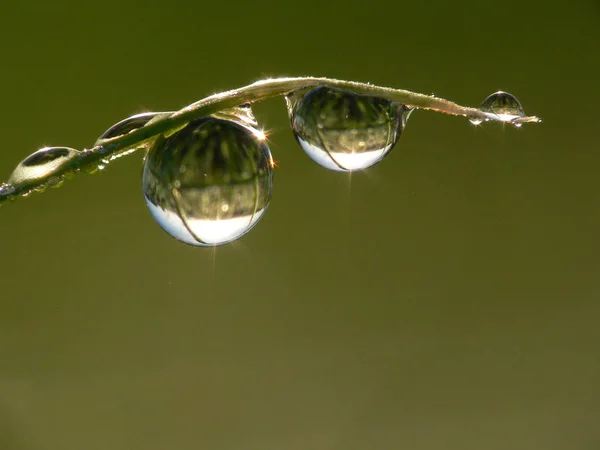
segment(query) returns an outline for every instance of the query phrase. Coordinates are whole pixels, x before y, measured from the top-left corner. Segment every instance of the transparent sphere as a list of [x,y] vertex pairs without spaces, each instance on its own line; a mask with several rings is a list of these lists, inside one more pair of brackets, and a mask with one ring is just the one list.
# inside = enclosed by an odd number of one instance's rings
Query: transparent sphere
[[113,125],[98,138],[94,146],[99,145],[103,140],[112,138],[129,133],[144,126],[157,116],[161,116],[169,113],[153,112],[148,112],[135,115],[127,118]]
[[503,121],[508,122],[517,118],[524,117],[525,113],[519,101],[516,97],[509,93],[501,91],[492,94],[485,99],[480,106],[480,110],[484,112],[494,114]]
[[57,172],[74,159],[78,157],[80,151],[67,147],[47,147],[39,150],[29,156],[19,163],[12,173],[8,181],[12,184],[17,184],[37,181],[48,177]]
[[346,91],[324,87],[318,87],[305,93],[294,93],[287,97],[291,125],[297,140],[306,153],[316,162],[325,168],[336,171],[355,171],[365,169],[375,164],[384,158],[397,142],[400,136],[412,109],[392,101],[377,97],[361,95]]
[[273,184],[273,173],[271,153],[262,133],[245,120],[233,120],[211,116],[199,119],[166,138],[160,136],[150,149],[145,161],[142,184],[146,203],[152,215],[159,225],[173,237],[188,244],[198,246],[214,246],[228,243],[241,237],[251,229],[265,212],[271,199]]

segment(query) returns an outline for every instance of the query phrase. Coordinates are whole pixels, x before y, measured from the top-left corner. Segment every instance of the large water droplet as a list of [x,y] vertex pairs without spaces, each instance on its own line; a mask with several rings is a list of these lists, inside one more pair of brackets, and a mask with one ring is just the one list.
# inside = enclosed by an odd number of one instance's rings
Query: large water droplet
[[150,122],[150,121],[158,116],[169,114],[162,112],[146,112],[129,117],[113,125],[99,137],[94,145],[95,146],[99,145],[104,140],[112,138],[129,133],[144,126]]
[[483,101],[480,107],[481,111],[495,115],[499,119],[504,122],[510,122],[515,119],[525,117],[525,113],[519,101],[516,97],[509,93],[501,91],[492,94]]
[[382,98],[356,94],[351,92],[324,87],[318,87],[305,93],[294,93],[287,97],[288,108],[292,128],[298,141],[307,154],[316,162],[325,168],[336,171],[354,171],[368,168],[383,159],[393,147],[399,138],[412,110],[404,105]]
[[262,133],[245,119],[241,120],[212,116],[199,119],[190,123],[182,129],[166,138],[161,136],[155,141],[146,158],[143,174],[143,190],[147,204],[152,215],[162,228],[175,238],[188,244],[199,246],[211,246],[224,244],[239,238],[250,230],[265,212],[271,199],[273,183],[273,174],[271,153]]
[[66,147],[46,147],[37,151],[18,164],[8,180],[9,183],[14,184],[33,182],[44,179],[68,165],[73,159],[77,158],[80,152],[74,149]]

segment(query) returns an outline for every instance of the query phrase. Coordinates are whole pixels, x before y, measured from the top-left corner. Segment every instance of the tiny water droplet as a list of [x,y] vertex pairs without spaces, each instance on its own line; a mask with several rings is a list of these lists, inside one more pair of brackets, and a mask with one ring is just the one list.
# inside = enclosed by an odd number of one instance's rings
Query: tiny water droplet
[[75,176],[77,171],[79,171],[79,169],[74,170],[68,171],[63,174],[63,178],[66,180],[72,180]]
[[5,183],[1,183],[0,186],[0,193],[7,196],[14,193],[16,189],[15,188],[12,184]]
[[473,117],[468,117],[469,122],[474,125],[476,126],[480,125],[483,121],[484,120],[476,116],[471,116]]
[[29,156],[19,163],[11,175],[8,181],[12,184],[19,184],[39,181],[55,173],[77,158],[80,152],[74,149],[66,147],[47,147],[39,150]]
[[65,178],[64,176],[59,176],[61,177],[53,177],[48,180],[47,185],[48,186],[53,188],[57,188],[62,186],[64,184]]
[[342,90],[323,87],[318,87],[307,92],[293,93],[286,98],[292,128],[297,140],[306,153],[316,162],[325,168],[336,171],[353,171],[365,169],[375,164],[384,158],[397,142],[413,109],[404,105],[382,98],[357,94]]
[[193,121],[176,133],[168,137],[159,137],[150,149],[144,164],[142,187],[147,205],[152,215],[162,228],[173,237],[187,244],[198,246],[214,246],[228,243],[239,238],[250,230],[265,212],[271,199],[273,183],[273,171],[270,165],[271,153],[265,141],[257,138],[256,131],[247,120],[235,120],[210,116]]
[[96,164],[90,164],[82,167],[82,171],[90,175],[96,174],[98,171],[98,165]]
[[480,110],[486,113],[493,114],[497,118],[504,122],[510,122],[515,119],[525,117],[525,113],[519,101],[516,97],[509,93],[501,91],[492,94],[485,99],[480,106]]

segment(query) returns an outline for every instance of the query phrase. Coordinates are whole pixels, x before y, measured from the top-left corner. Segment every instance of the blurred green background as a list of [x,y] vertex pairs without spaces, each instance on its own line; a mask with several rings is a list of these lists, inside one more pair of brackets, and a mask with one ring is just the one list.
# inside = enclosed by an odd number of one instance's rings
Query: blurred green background
[[126,157],[96,176],[81,175],[61,188],[4,206],[0,211],[0,450],[142,449],[277,450],[453,449],[462,450],[600,449],[600,212],[600,156],[598,138],[600,7],[596,0],[513,5],[490,2],[307,1],[197,2],[70,1],[4,2],[0,35],[3,140],[0,169],[4,180],[19,160],[45,144],[87,148],[112,123],[143,110],[175,110],[204,96],[271,76],[329,76],[432,93],[469,105],[476,105],[499,88],[517,95],[527,113],[542,116],[545,123],[516,129],[492,123],[475,128],[465,120],[426,112],[414,112],[399,143],[386,160],[366,172],[351,175],[329,172],[309,160],[292,137],[283,100],[271,100],[256,107],[257,117],[271,133],[271,148],[279,164],[272,205],[257,227],[242,240],[215,250],[189,247],[170,238],[151,218],[141,195],[141,157]]

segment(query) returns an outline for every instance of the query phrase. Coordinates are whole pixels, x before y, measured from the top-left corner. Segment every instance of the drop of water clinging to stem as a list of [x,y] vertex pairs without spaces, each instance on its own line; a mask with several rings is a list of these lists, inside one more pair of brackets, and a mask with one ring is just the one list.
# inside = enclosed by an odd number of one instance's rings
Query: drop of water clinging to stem
[[[522,106],[518,99],[512,94],[502,91],[498,91],[488,96],[482,103],[479,109],[483,112],[493,116],[501,121],[510,123],[515,120],[526,116]],[[480,118],[470,118],[471,123],[478,125],[484,120]],[[519,123],[513,123],[518,127],[522,125]]]
[[144,126],[157,116],[161,116],[165,114],[160,112],[147,112],[132,116],[118,122],[105,131],[96,141],[95,146],[100,144],[101,141],[119,136],[129,133]]
[[[45,147],[35,152],[19,163],[12,173],[8,181],[11,184],[16,185],[30,183],[34,183],[47,178],[63,169],[79,156],[80,152],[74,149],[66,147]],[[62,177],[67,174],[62,174],[55,177],[49,178],[49,184],[59,184]],[[45,185],[38,187],[38,189],[44,189]]]
[[346,172],[366,169],[380,161],[387,155],[397,142],[405,126],[412,109],[404,105],[382,98],[357,94],[347,91],[325,87],[318,87],[309,91],[292,93],[286,98],[291,125],[297,140],[306,153],[316,162],[327,169]]
[[258,221],[267,209],[272,195],[273,181],[272,157],[263,133],[249,119],[249,114],[246,110],[245,116],[225,113],[198,119],[168,137],[160,136],[155,140],[145,160],[142,184],[146,203],[153,217],[165,231],[178,240],[196,246],[212,246],[224,244],[235,240],[247,233]]
[[[105,131],[95,142],[94,147],[100,146],[104,144],[106,140],[118,137],[132,132],[138,129],[150,124],[159,119],[172,114],[171,112],[146,112],[126,118],[115,124]],[[107,164],[116,159],[142,148],[148,148],[151,144],[153,140],[148,140],[136,146],[124,149],[120,151],[111,153],[111,155],[103,159],[100,164],[88,166],[83,169],[88,173],[94,173],[105,168]]]

